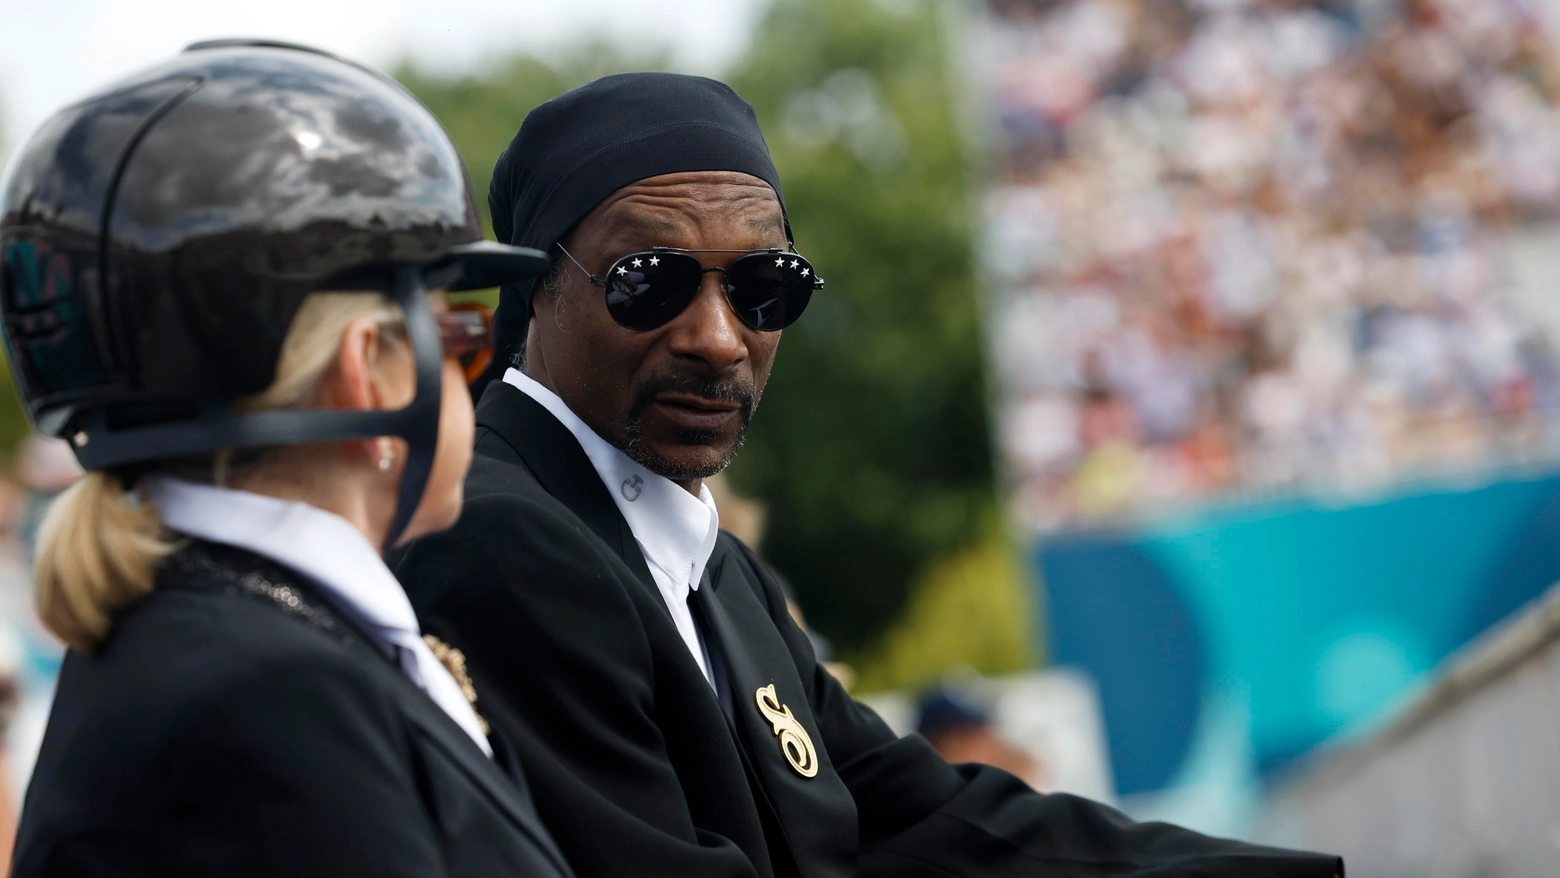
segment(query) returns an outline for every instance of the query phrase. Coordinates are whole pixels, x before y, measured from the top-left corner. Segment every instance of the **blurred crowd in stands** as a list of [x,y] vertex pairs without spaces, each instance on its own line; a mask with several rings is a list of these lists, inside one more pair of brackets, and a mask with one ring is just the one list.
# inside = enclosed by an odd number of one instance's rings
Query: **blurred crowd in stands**
[[1500,253],[1509,231],[1544,224],[1560,214],[1560,118],[1555,57],[1534,9],[1524,0],[992,0],[972,53],[1001,121],[995,184],[988,193],[983,248],[1003,454],[1019,519],[1041,531],[1098,522],[1190,501],[1301,488],[1367,490],[1421,474],[1560,455],[1560,365],[1552,340],[1517,302]]

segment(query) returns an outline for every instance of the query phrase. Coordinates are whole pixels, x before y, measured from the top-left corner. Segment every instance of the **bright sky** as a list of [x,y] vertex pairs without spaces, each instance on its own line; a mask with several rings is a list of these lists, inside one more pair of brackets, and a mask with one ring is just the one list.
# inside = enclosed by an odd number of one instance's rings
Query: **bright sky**
[[762,0],[0,0],[0,161],[55,109],[129,72],[172,55],[188,43],[213,37],[260,36],[308,43],[385,67],[406,56],[430,66],[459,72],[515,48],[541,51],[594,36],[671,48],[679,64],[692,72],[714,72],[745,48],[751,27],[763,6]]

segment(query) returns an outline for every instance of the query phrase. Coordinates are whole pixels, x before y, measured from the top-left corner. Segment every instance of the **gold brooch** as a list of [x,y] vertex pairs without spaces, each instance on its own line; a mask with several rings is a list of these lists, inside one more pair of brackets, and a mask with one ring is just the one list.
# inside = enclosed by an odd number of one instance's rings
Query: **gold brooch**
[[490,735],[490,728],[487,722],[476,709],[477,694],[466,668],[465,657],[461,650],[450,646],[433,635],[424,635],[423,639],[434,655],[449,672],[454,679],[472,707],[483,735]]
[[756,690],[755,698],[758,709],[773,726],[773,733],[778,736],[782,752],[793,769],[803,777],[810,778],[816,775],[819,767],[815,749],[806,730],[795,718],[790,708],[779,703],[774,684]]

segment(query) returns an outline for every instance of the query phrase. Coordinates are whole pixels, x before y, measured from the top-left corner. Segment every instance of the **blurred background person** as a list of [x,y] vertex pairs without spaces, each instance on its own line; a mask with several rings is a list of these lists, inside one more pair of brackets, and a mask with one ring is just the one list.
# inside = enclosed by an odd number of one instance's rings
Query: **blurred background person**
[[944,759],[952,763],[980,763],[1000,768],[1022,780],[1032,788],[1042,792],[1047,788],[1045,768],[1041,761],[1004,740],[992,721],[988,711],[977,704],[973,696],[948,685],[943,685],[923,693],[917,706],[916,732],[926,738]]

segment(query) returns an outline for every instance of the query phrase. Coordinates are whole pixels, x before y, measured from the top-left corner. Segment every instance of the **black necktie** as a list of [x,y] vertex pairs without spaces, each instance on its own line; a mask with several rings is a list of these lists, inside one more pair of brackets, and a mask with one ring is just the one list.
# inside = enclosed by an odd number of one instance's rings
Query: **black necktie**
[[723,645],[711,633],[711,627],[707,622],[705,603],[713,599],[708,573],[698,589],[690,591],[688,600],[694,623],[707,654],[715,691],[722,709],[730,723],[735,727],[736,721],[734,701],[731,690],[731,682]]

